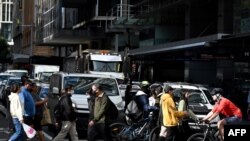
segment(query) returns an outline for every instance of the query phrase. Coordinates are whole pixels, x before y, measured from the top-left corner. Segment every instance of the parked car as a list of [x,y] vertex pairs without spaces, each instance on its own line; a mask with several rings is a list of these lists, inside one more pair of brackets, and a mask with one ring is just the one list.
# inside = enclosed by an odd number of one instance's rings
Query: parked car
[[0,85],[4,85],[7,81],[9,77],[11,77],[15,76],[15,75],[7,73],[0,73]]
[[2,93],[5,87],[6,83],[9,78],[15,76],[13,74],[5,73],[0,73],[0,100],[2,100],[3,93]]
[[89,90],[94,83],[98,83],[102,85],[106,94],[108,95],[111,100],[116,106],[119,111],[123,111],[123,107],[124,107],[122,100],[122,99],[118,86],[117,80],[114,78],[110,76],[93,74],[71,73],[57,72],[59,73],[54,73],[50,78],[50,82],[49,93],[48,98],[49,98],[48,102],[48,106],[51,114],[52,120],[54,119],[53,111],[59,99],[59,94],[63,92],[63,91],[67,85],[73,85],[74,89],[74,93],[71,98],[73,103],[73,107],[75,108],[75,112],[77,113],[77,130],[87,130],[89,113],[88,107],[87,96],[85,95],[87,90]]
[[7,106],[7,100],[8,96],[10,93],[10,86],[17,83],[18,84],[21,86],[21,77],[9,77],[5,85],[2,85],[3,87],[1,92],[0,93],[2,94],[1,97],[0,97],[4,106]]
[[[170,87],[174,88],[174,98],[176,102],[176,105],[178,105],[178,101],[180,97],[180,95],[183,90],[187,90],[189,94],[188,101],[189,105],[189,109],[193,111],[199,119],[201,119],[207,115],[212,109],[215,103],[208,89],[205,87],[199,84],[195,84],[183,82],[165,82],[164,84],[163,82],[164,87],[167,85],[172,86]],[[211,122],[215,122],[220,120],[220,117],[218,116]],[[196,127],[192,121],[190,121],[190,125],[194,127]]]

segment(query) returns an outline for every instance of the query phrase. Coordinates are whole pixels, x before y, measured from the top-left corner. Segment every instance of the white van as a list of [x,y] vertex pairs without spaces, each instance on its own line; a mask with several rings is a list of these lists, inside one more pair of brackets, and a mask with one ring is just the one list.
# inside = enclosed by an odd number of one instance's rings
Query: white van
[[[77,114],[77,129],[87,129],[87,128],[89,113],[87,98],[86,93],[91,87],[94,83],[97,83],[103,86],[104,92],[108,95],[111,100],[116,106],[119,111],[123,111],[124,106],[123,104],[122,97],[119,90],[117,81],[114,77],[110,76],[93,74],[73,73],[70,73],[58,72],[59,73],[54,73],[50,78],[49,100],[49,101],[48,105],[52,112],[58,100],[58,96],[54,93],[60,93],[64,90],[67,85],[73,85],[74,89],[74,93],[73,93],[71,98],[73,103],[73,107],[75,107],[75,110]],[[54,117],[53,114],[52,117]]]
[[18,77],[24,76],[24,75],[28,76],[28,71],[26,70],[21,70],[15,69],[17,70],[12,69],[14,70],[7,70],[4,72],[8,73],[13,74]]
[[[193,111],[198,118],[201,119],[207,115],[212,109],[215,103],[208,89],[205,87],[199,84],[195,84],[183,82],[167,82],[162,84],[164,84],[164,88],[167,85],[172,86],[170,87],[174,88],[174,96],[175,100],[179,98],[182,91],[183,90],[187,90],[189,94],[188,100],[189,108],[189,109]],[[211,122],[218,122],[220,119],[220,117],[218,116]],[[188,124],[193,125],[195,125],[191,122]]]

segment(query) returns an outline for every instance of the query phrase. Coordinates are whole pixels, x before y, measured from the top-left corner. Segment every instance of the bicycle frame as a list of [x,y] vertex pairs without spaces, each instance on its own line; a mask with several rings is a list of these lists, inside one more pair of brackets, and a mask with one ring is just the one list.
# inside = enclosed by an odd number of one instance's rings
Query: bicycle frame
[[212,126],[210,125],[214,123],[202,123],[203,124],[197,123],[197,124],[203,131],[204,132],[200,132],[192,134],[188,139],[188,141],[192,141],[192,139],[199,138],[203,140],[201,141],[219,141],[219,134],[218,134],[219,132],[216,126],[216,130],[211,127]]

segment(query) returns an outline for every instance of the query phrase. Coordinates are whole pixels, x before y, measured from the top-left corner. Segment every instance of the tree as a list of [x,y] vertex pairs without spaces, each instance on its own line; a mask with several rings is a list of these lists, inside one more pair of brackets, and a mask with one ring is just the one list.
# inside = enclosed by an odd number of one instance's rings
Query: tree
[[2,65],[2,69],[1,67],[2,71],[4,69],[3,67],[5,64],[10,62],[11,58],[10,56],[9,45],[6,40],[2,37],[0,37],[0,62]]

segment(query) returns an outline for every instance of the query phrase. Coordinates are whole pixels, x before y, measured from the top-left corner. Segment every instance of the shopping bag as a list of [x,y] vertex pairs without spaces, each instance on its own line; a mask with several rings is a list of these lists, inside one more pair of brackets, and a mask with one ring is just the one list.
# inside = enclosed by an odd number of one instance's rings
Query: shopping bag
[[22,123],[23,128],[28,138],[33,138],[36,134],[36,130],[30,126],[24,123]]
[[43,117],[41,121],[41,125],[45,126],[44,125],[52,124],[52,122],[49,109],[45,106],[44,105],[43,113]]

